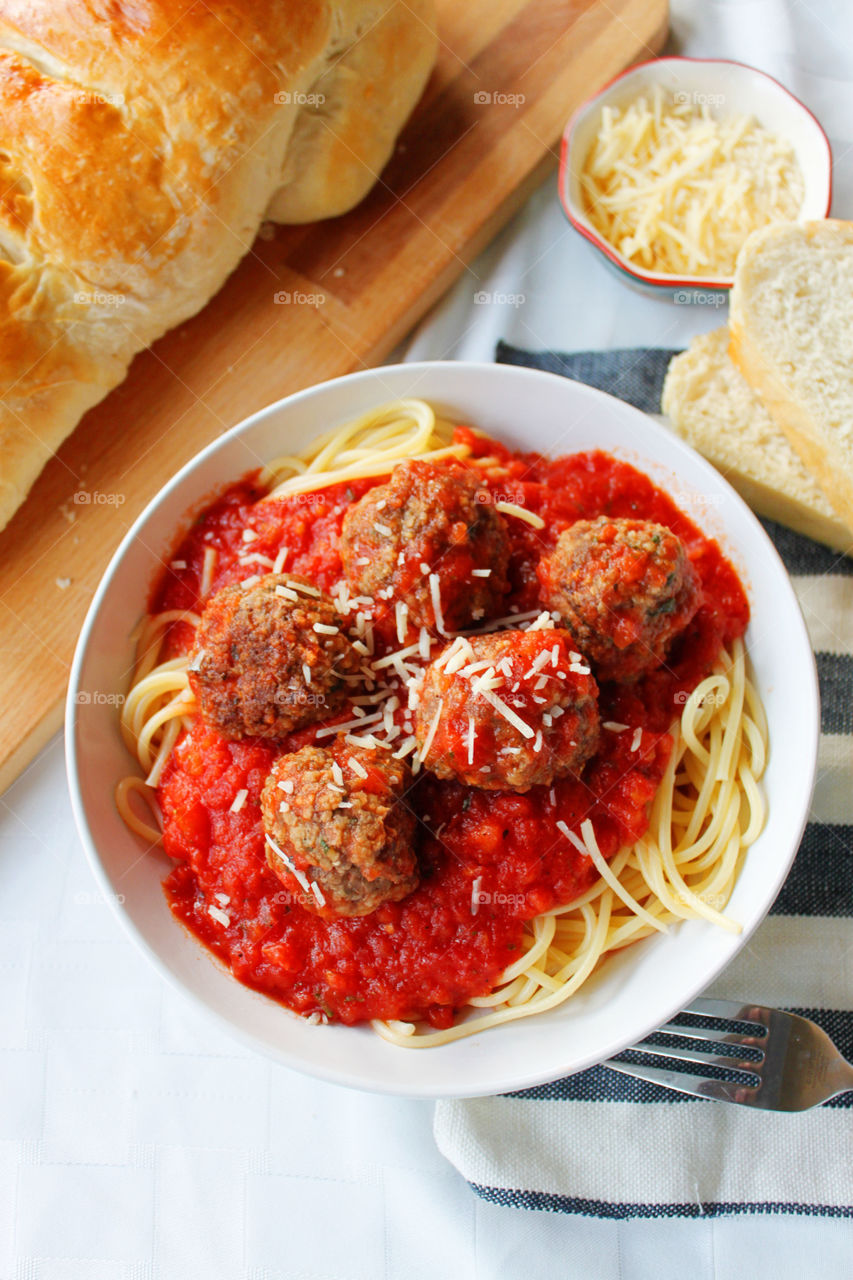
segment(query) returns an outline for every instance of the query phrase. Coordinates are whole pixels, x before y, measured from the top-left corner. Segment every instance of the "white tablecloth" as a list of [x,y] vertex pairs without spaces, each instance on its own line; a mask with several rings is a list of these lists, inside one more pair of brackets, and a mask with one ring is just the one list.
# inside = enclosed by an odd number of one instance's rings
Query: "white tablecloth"
[[[783,1218],[607,1222],[491,1206],[478,1199],[434,1147],[431,1104],[376,1097],[314,1082],[253,1056],[197,1015],[147,967],[100,899],[74,830],[64,779],[62,742],[57,738],[0,802],[0,1280],[374,1280],[429,1277],[626,1280],[730,1277],[849,1276],[853,1270],[853,1222]],[[716,309],[672,305],[634,295],[612,278],[564,221],[550,179],[414,336],[405,358],[492,359],[498,337],[527,348],[585,349],[640,345],[677,346],[721,321]],[[673,46],[687,55],[738,57],[776,75],[814,110],[830,135],[836,161],[834,213],[853,217],[853,4],[837,0],[673,0]],[[478,303],[475,293],[516,295],[515,302]]]

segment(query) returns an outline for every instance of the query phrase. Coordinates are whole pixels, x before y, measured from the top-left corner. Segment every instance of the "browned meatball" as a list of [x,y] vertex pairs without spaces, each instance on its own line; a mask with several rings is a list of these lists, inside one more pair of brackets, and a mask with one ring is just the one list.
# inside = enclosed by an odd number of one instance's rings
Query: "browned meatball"
[[344,624],[330,600],[300,577],[268,574],[247,589],[239,585],[222,588],[205,605],[191,658],[189,679],[204,719],[230,740],[247,736],[283,737],[302,725],[324,719],[340,708],[350,688],[345,678],[358,672],[361,660],[343,632]]
[[423,763],[440,778],[451,778],[483,789],[524,792],[537,785],[550,785],[557,777],[579,773],[597,748],[599,736],[597,685],[565,629],[506,632],[457,641],[427,668],[416,714],[415,730]]
[[[344,517],[339,550],[347,580],[356,593],[382,600],[382,592],[406,604],[411,625],[445,632],[463,629],[473,621],[494,614],[508,588],[507,571],[509,542],[504,521],[474,472],[455,464],[438,465],[420,461],[406,461],[394,468],[390,481],[369,491]],[[436,618],[436,594],[441,617]]]
[[386,752],[348,746],[339,738],[331,748],[306,747],[297,752],[281,756],[273,765],[262,794],[263,823],[267,836],[267,861],[286,886],[301,889],[300,903],[325,918],[363,916],[385,903],[398,901],[416,889],[420,877],[412,844],[415,818],[402,799],[411,779],[409,768]]
[[702,602],[701,582],[680,539],[666,527],[652,522],[604,517],[579,521],[561,535],[551,556],[544,558],[538,569],[545,605],[559,613],[601,679],[629,682],[661,664],[673,639],[687,626]]

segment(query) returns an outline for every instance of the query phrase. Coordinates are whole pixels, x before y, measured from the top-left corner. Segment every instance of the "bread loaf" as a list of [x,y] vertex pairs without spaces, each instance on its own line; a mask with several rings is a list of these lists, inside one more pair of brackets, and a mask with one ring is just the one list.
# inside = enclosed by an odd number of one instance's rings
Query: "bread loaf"
[[675,432],[716,466],[755,511],[841,551],[853,552],[853,536],[784,434],[777,426],[729,356],[729,330],[724,327],[693,339],[687,350],[674,358],[669,365],[662,393],[662,408]]
[[202,308],[249,249],[263,218],[295,223],[341,214],[363,197],[388,159],[398,132],[422,91],[436,54],[431,0],[111,0],[0,0],[0,110],[4,124],[0,153],[0,529],[7,523],[46,460],[87,410],[123,379],[133,355]]
[[790,223],[774,225],[750,236],[739,255],[731,297],[730,325],[732,359],[848,525],[853,529],[853,223],[827,220],[802,224]]

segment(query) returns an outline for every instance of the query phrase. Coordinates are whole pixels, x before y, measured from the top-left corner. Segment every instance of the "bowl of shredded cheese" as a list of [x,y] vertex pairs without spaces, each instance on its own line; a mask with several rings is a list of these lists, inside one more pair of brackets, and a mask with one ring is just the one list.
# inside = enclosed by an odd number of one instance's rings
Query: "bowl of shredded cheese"
[[598,248],[625,281],[657,294],[668,289],[676,300],[686,287],[695,288],[697,301],[706,290],[709,302],[731,287],[737,253],[751,232],[772,222],[824,218],[830,209],[832,158],[828,140],[818,121],[789,91],[767,74],[737,62],[674,57],[655,60],[627,70],[577,111],[564,131],[559,180],[561,203],[572,225]]

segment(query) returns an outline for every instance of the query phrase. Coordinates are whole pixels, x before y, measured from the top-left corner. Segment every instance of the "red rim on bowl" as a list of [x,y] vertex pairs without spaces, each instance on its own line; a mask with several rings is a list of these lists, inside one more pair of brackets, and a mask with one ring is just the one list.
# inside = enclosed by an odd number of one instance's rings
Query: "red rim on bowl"
[[578,123],[601,102],[615,85],[649,67],[683,63],[699,66],[716,66],[741,68],[772,84],[791,100],[814,124],[826,149],[826,176],[827,188],[826,207],[819,217],[829,217],[832,199],[832,151],[826,133],[816,116],[792,93],[774,77],[747,64],[732,59],[702,59],[677,56],[652,60],[631,66],[618,74],[605,84],[598,93],[578,107],[568,121],[562,136],[558,180],[559,197],[563,210],[572,226],[604,255],[616,269],[642,284],[673,289],[700,286],[707,289],[730,290],[733,282],[731,277],[718,278],[698,276],[681,277],[645,270],[631,263],[597,232],[577,209],[569,194],[571,171],[569,159],[573,135]]

